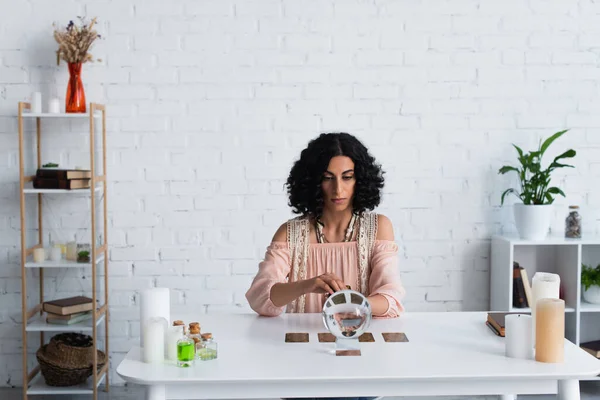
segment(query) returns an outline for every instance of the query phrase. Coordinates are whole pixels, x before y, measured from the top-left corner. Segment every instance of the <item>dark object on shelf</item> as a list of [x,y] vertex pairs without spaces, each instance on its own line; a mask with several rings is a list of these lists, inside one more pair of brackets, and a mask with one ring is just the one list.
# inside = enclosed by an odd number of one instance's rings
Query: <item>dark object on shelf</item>
[[[44,345],[35,353],[40,366],[42,375],[47,385],[52,386],[71,386],[80,384],[85,382],[87,378],[91,376],[93,372],[93,340],[91,336],[75,333],[62,333],[51,338],[50,343]],[[107,358],[104,352],[97,350],[97,370],[102,369],[107,362]]]
[[526,308],[529,306],[528,303],[523,280],[522,278],[521,271],[522,267],[515,261],[513,264],[513,307],[518,308]]
[[59,164],[50,162],[51,163],[47,163],[43,165],[42,164],[42,168],[55,168],[59,167]]

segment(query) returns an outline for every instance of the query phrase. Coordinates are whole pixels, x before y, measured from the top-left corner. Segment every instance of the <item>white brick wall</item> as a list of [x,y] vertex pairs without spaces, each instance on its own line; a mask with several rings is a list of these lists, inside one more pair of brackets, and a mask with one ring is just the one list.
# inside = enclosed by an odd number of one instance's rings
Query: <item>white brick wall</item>
[[[573,128],[552,150],[558,151],[570,146],[578,150],[577,169],[556,177],[568,192],[568,199],[559,199],[553,229],[560,231],[567,203],[582,205],[586,232],[597,232],[599,191],[590,183],[600,176],[600,119],[595,115],[600,103],[597,40],[599,6],[590,1],[378,0],[252,0],[179,0],[171,4],[145,0],[0,1],[0,76],[0,338],[0,386],[21,384],[19,347],[20,325],[19,253],[18,158],[16,113],[18,100],[26,100],[32,91],[64,96],[67,76],[65,63],[56,67],[51,27],[54,20],[64,23],[78,15],[98,16],[103,39],[92,52],[104,61],[82,68],[87,100],[108,104],[109,228],[113,362],[120,359],[139,334],[136,306],[141,288],[164,285],[173,288],[173,304],[194,306],[204,312],[247,312],[243,294],[275,229],[290,215],[282,187],[290,166],[308,140],[325,130],[342,130],[357,134],[388,171],[382,211],[391,218],[401,249],[401,270],[407,290],[406,306],[410,310],[480,310],[488,308],[489,235],[515,230],[510,207],[499,208],[499,195],[511,180],[495,173],[502,164],[516,160],[510,142],[529,147],[558,129]],[[82,133],[86,125],[46,123],[44,162],[80,163],[87,145]],[[86,201],[51,197],[44,225],[65,241],[77,232],[86,210]],[[75,292],[89,286],[78,274],[47,276],[51,296]],[[32,207],[26,218],[36,218]]]

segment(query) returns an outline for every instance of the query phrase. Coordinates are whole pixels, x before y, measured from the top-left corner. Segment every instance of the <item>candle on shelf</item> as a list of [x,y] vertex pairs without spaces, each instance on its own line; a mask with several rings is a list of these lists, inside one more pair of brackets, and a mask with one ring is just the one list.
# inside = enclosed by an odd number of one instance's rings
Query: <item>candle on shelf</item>
[[44,262],[46,257],[45,253],[46,253],[44,248],[35,248],[33,251],[33,259],[35,263],[40,263]]
[[545,298],[552,298],[557,299],[559,298],[560,276],[552,273],[536,272],[533,277],[532,282],[532,304],[530,305],[532,320],[532,334],[533,344],[535,347],[536,333],[536,305],[538,300]]
[[536,361],[551,363],[559,363],[564,361],[564,340],[565,318],[565,304],[563,299],[544,298],[536,302],[536,352],[535,357]]
[[167,323],[166,319],[159,317],[152,317],[147,320],[143,327],[142,334],[144,338],[143,355],[143,359],[145,363],[159,363],[164,361],[165,348],[164,347]]
[[33,92],[31,98],[31,112],[34,113],[42,113],[42,97],[41,92]]
[[51,113],[57,114],[60,113],[60,102],[58,98],[51,98],[48,105],[48,112]]
[[50,249],[50,260],[55,261],[60,261],[62,257],[61,247],[56,245]]
[[505,342],[506,344],[505,353],[507,357],[525,359],[533,359],[533,347],[531,331],[532,327],[532,319],[530,315],[522,314],[509,314],[505,316]]

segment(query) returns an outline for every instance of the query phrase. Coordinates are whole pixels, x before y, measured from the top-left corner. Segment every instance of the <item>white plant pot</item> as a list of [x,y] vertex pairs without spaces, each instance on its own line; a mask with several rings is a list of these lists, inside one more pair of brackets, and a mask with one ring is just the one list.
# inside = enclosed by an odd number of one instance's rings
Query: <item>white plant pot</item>
[[583,297],[586,302],[594,304],[600,304],[600,286],[596,285],[591,285],[586,291],[584,287],[582,287],[583,293]]
[[533,240],[542,240],[547,237],[551,221],[553,207],[551,204],[543,205],[525,205],[520,203],[514,205],[514,214],[516,226],[520,236],[522,239]]

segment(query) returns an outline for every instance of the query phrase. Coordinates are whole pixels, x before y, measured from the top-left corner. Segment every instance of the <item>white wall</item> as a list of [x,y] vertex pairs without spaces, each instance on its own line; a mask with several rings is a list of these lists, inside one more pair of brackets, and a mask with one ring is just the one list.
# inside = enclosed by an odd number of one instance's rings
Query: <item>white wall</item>
[[[599,55],[600,5],[591,1],[491,0],[339,0],[90,1],[0,0],[0,30],[0,346],[0,385],[17,385],[21,382],[18,166],[16,104],[34,91],[64,96],[67,81],[66,64],[56,67],[51,23],[56,20],[64,24],[78,15],[98,16],[103,39],[92,51],[103,62],[85,65],[82,73],[88,100],[108,104],[109,224],[113,368],[138,337],[137,291],[151,286],[168,286],[174,290],[173,304],[188,304],[201,312],[246,310],[244,294],[275,228],[290,216],[283,186],[292,162],[309,139],[324,131],[348,131],[361,137],[388,172],[381,212],[391,217],[402,250],[400,267],[407,290],[406,305],[409,311],[485,310],[489,299],[489,239],[492,234],[514,231],[511,207],[499,208],[500,192],[515,180],[497,175],[499,166],[516,161],[511,142],[531,148],[543,137],[567,127],[573,130],[553,146],[554,153],[573,146],[579,153],[567,182],[562,171],[555,180],[568,192],[568,199],[559,199],[553,227],[560,235],[567,203],[583,205],[585,231],[596,232],[600,191],[591,183],[600,176]],[[44,162],[57,160],[68,167],[83,164],[86,124],[45,124]],[[85,219],[86,202],[53,196],[47,200],[46,229],[52,229],[59,238],[70,238]],[[90,286],[78,271],[51,272],[46,280],[51,296],[83,291]],[[28,208],[28,219],[36,218],[32,208]]]

